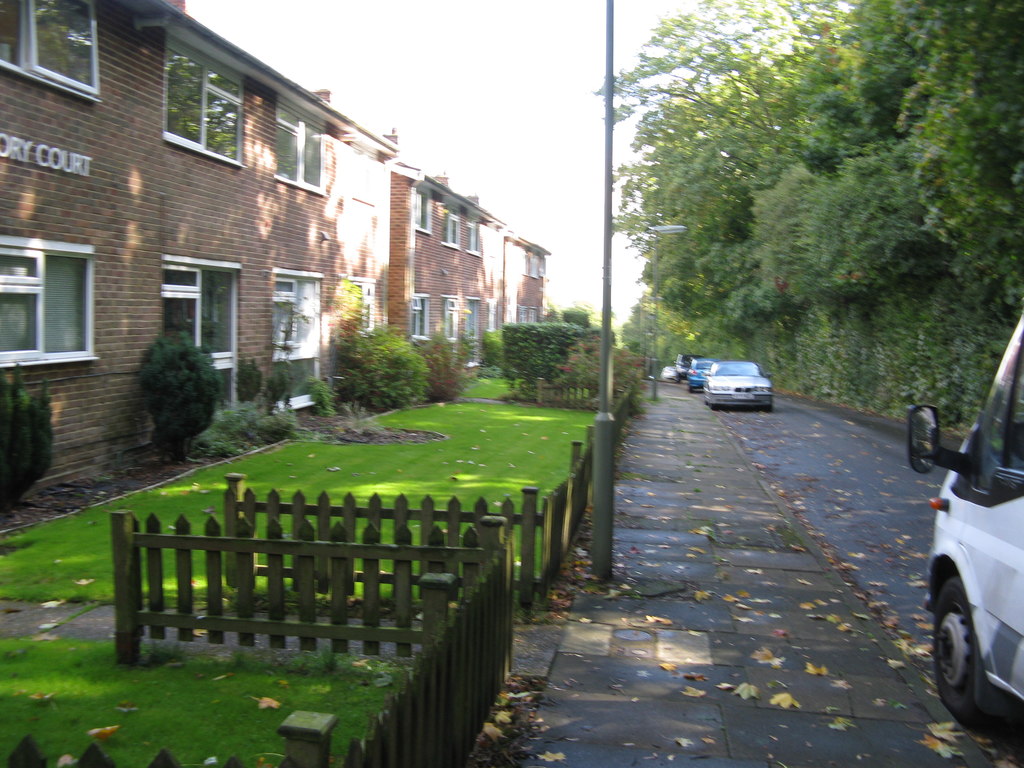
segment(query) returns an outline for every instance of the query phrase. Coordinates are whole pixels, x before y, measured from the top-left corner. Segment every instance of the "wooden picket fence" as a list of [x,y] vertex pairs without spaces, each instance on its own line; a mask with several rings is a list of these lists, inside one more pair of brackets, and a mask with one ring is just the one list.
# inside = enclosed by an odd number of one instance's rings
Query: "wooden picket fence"
[[598,395],[597,391],[584,387],[568,387],[552,385],[543,378],[537,378],[536,383],[536,404],[542,406],[586,410],[595,410]]

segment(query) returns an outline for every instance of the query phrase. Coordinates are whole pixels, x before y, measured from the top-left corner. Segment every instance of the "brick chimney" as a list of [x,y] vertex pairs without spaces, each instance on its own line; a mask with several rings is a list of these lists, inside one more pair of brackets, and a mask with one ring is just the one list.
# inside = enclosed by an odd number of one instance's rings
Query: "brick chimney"
[[446,173],[443,175],[438,175],[434,177],[436,181],[445,186],[449,188],[449,178]]
[[166,0],[164,1],[176,8],[183,13],[188,14],[187,5],[187,0]]
[[389,133],[384,135],[383,139],[384,138],[389,141],[396,145],[399,143],[399,136],[396,128],[392,128],[392,131]]
[[314,95],[315,95],[323,101],[330,105],[331,102],[332,92],[328,89],[322,89],[313,91]]

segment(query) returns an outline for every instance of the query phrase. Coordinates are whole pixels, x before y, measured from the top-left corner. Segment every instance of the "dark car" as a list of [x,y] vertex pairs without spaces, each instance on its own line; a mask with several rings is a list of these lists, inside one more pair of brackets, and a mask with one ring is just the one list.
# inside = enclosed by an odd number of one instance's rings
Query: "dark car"
[[693,361],[702,357],[701,355],[687,354],[685,355],[681,354],[677,356],[675,364],[676,374],[675,379],[678,384],[686,379],[691,365]]
[[699,358],[692,361],[687,373],[688,388],[690,392],[694,392],[703,390],[706,380],[707,375],[711,367],[718,360],[709,358]]

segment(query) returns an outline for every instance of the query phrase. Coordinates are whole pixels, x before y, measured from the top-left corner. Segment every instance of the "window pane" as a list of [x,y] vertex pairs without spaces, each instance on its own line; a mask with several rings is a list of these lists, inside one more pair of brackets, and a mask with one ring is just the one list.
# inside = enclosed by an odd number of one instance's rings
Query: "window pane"
[[78,82],[93,84],[93,65],[94,45],[90,7],[80,0],[35,0],[35,18],[38,64],[46,69],[63,75]]
[[320,133],[310,133],[308,125],[303,151],[303,181],[312,186],[319,186],[321,174],[321,154],[322,138]]
[[239,85],[232,80],[211,70],[208,73],[208,83],[213,86],[234,96],[240,98],[241,92]]
[[166,269],[163,272],[163,285],[170,285],[195,287],[198,283],[198,273],[190,270]]
[[230,352],[232,331],[232,276],[227,272],[203,271],[201,343],[208,348],[210,352]]
[[36,309],[38,297],[34,294],[0,294],[0,352],[37,349]]
[[210,94],[207,101],[206,122],[206,148],[211,151],[234,159],[238,159],[238,143],[237,139],[238,117],[237,105],[227,99]]
[[46,257],[45,291],[44,296],[44,352],[49,353],[84,351],[86,347],[86,289],[87,263],[84,259],[51,255]]
[[202,67],[185,56],[171,52],[168,57],[167,66],[167,100],[166,131],[195,142],[201,141]]
[[170,336],[185,333],[190,340],[195,340],[196,305],[196,299],[164,298],[164,336]]
[[277,131],[276,151],[277,163],[277,175],[292,180],[297,180],[298,171],[297,154],[297,138],[294,132],[284,127],[279,125]]
[[32,257],[26,257],[3,254],[0,254],[0,276],[13,277],[35,277],[38,275],[37,270],[37,259]]
[[19,39],[20,19],[20,0],[0,0],[0,59],[13,63],[19,63],[20,57]]

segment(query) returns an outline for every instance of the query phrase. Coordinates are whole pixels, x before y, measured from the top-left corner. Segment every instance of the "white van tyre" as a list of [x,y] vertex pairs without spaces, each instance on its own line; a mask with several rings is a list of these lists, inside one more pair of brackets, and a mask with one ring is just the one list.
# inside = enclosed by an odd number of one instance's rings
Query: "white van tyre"
[[980,675],[980,685],[989,685],[980,666],[975,633],[968,600],[960,578],[954,577],[946,581],[941,588],[934,610],[934,648],[933,653],[936,683],[942,700],[951,713],[964,725],[975,725],[992,720],[978,707],[976,693]]

